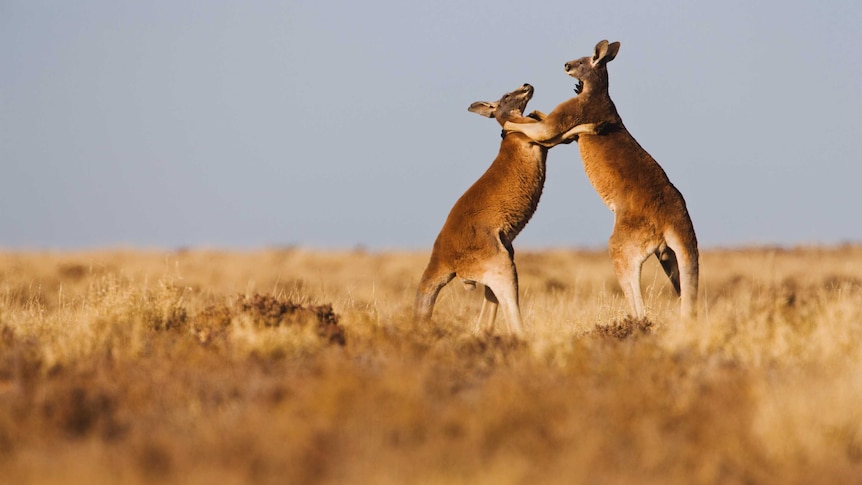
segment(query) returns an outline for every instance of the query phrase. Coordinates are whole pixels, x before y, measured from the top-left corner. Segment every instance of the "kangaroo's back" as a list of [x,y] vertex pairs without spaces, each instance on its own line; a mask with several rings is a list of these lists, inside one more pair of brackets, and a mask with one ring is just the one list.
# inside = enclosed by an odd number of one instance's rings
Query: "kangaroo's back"
[[501,139],[499,154],[480,178],[476,180],[454,204],[434,244],[438,250],[450,253],[457,262],[470,258],[479,259],[497,250],[486,242],[499,237],[505,243],[510,244],[526,225],[537,209],[545,181],[547,149],[538,145],[524,135],[513,133]]

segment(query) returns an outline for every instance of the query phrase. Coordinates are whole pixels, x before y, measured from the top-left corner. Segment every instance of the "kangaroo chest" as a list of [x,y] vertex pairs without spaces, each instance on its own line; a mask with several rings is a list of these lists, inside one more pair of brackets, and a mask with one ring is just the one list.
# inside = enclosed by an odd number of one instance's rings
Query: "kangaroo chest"
[[501,160],[500,175],[496,182],[493,197],[497,202],[493,205],[497,208],[500,219],[500,229],[509,239],[513,239],[523,228],[535,212],[543,189],[546,173],[546,152],[533,144],[525,144],[515,150],[512,157],[506,160]]
[[618,197],[618,193],[622,188],[622,181],[630,176],[625,170],[626,161],[623,154],[617,152],[613,143],[609,143],[608,137],[596,136],[584,136],[579,141],[580,153],[585,172],[592,185],[603,201],[611,210],[615,210],[615,201]]

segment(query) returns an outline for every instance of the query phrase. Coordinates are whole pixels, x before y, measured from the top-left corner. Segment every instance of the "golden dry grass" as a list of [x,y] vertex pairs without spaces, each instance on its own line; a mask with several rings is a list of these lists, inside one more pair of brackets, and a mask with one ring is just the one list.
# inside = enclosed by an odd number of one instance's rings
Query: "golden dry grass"
[[643,273],[650,321],[624,319],[626,307],[605,252],[554,250],[518,253],[523,314],[529,331],[524,340],[472,332],[482,295],[453,284],[443,290],[432,325],[415,326],[409,318],[413,293],[427,253],[318,252],[296,249],[237,252],[194,250],[175,252],[0,253],[0,475],[4,483],[219,483],[374,484],[769,483],[862,483],[862,247],[713,250],[702,254],[700,322],[686,326],[676,321],[677,304],[657,265],[650,263]]

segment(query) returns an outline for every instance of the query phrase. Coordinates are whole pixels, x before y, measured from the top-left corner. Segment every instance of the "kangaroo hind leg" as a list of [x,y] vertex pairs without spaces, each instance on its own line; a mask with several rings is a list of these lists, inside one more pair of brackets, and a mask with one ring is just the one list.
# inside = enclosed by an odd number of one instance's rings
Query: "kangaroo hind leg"
[[455,273],[438,267],[430,262],[421,279],[416,293],[414,305],[414,320],[430,320],[436,300],[441,289],[455,277]]
[[497,262],[484,276],[482,280],[486,287],[486,303],[488,300],[488,291],[498,301],[508,321],[510,332],[520,336],[523,332],[523,326],[519,307],[517,274],[514,263],[507,255],[501,254]]
[[652,250],[644,251],[641,245],[637,240],[633,240],[624,232],[616,228],[609,241],[610,254],[619,283],[625,295],[632,313],[637,318],[646,318],[646,313],[640,283],[642,264]]

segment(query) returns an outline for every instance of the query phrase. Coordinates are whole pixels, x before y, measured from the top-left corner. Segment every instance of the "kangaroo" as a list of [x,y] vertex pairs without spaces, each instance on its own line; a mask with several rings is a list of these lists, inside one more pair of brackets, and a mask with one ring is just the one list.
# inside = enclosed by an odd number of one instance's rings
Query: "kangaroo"
[[[476,327],[490,332],[493,328],[498,306],[502,304],[512,334],[521,334],[523,329],[518,300],[518,282],[512,242],[534,214],[541,195],[545,179],[546,157],[549,148],[560,143],[570,143],[580,134],[597,132],[596,127],[591,125],[576,126],[540,142],[535,141],[520,133],[504,133],[497,157],[486,171],[454,204],[434,244],[429,262],[422,276],[416,293],[414,315],[416,319],[430,320],[439,291],[457,275],[468,289],[475,289],[477,282],[484,285],[484,301]],[[533,123],[544,115],[537,112],[528,117],[522,115],[535,90],[531,85],[525,84],[519,88],[502,96],[498,102],[473,102],[467,111],[496,119],[501,126],[508,121],[519,123]]]
[[638,143],[626,129],[609,95],[607,63],[615,59],[621,43],[603,40],[596,45],[593,54],[564,64],[566,73],[578,80],[577,96],[560,104],[540,122],[525,124],[512,120],[504,124],[504,130],[522,133],[537,141],[549,140],[579,124],[605,122],[602,134],[585,133],[578,142],[585,171],[594,188],[615,216],[614,228],[609,241],[609,250],[617,277],[634,315],[640,318],[646,317],[640,284],[641,266],[650,254],[655,254],[681,300],[681,313],[684,318],[696,316],[699,265],[696,235],[683,197],[670,181],[662,168]]

